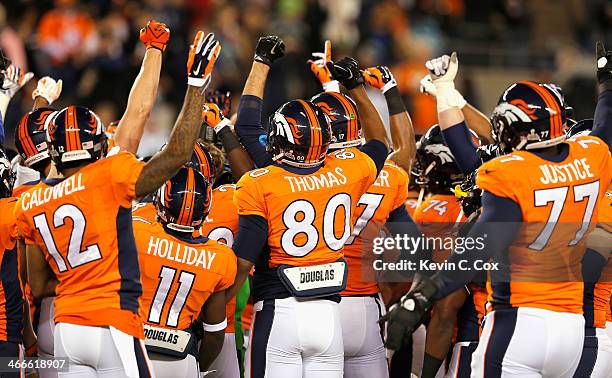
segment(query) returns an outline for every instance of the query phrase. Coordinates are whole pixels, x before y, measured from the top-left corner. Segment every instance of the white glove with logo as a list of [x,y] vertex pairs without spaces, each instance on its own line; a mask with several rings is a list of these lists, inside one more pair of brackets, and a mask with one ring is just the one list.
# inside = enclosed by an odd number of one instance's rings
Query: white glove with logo
[[[451,56],[445,55],[426,62],[426,68],[430,71],[429,75],[434,86],[437,100],[437,108],[439,113],[452,108],[462,109],[467,103],[461,94],[455,89],[454,82],[458,69],[458,61],[456,52],[452,52]],[[420,83],[423,85],[423,81]]]

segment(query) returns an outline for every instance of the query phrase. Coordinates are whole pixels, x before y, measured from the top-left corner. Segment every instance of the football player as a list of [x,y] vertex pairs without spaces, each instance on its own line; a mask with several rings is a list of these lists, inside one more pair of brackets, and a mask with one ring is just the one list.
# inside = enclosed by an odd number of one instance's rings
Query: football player
[[[612,260],[607,253],[599,254],[584,253],[583,262],[584,296],[583,308],[585,321],[585,338],[581,358],[574,376],[607,377],[612,371],[612,341],[606,333],[606,315],[610,310],[610,298],[612,294]],[[594,241],[599,244],[612,245],[612,191],[608,190],[599,206],[599,220],[596,229],[592,232],[587,241],[587,248]],[[592,119],[585,122],[579,121],[566,132],[568,138],[574,138],[585,135],[589,135],[593,125]],[[596,266],[602,266],[602,269],[592,269]],[[597,246],[593,245],[593,249],[597,250]]]
[[[343,346],[337,302],[346,282],[346,264],[342,259],[342,248],[351,231],[351,215],[358,199],[373,183],[386,158],[385,131],[379,116],[365,94],[362,75],[356,62],[348,57],[337,63],[330,63],[330,70],[347,88],[359,107],[363,107],[362,118],[366,143],[361,149],[340,150],[327,156],[327,152],[332,136],[328,116],[312,102],[297,99],[286,103],[271,116],[267,145],[272,157],[260,146],[253,146],[262,153],[250,153],[257,165],[264,165],[272,160],[275,164],[249,172],[238,183],[234,198],[239,214],[239,231],[233,248],[239,258],[236,286],[244,281],[251,267],[256,264],[253,289],[255,317],[250,339],[246,371],[254,377],[272,376],[305,377],[340,377],[343,373]],[[251,147],[258,142],[261,128],[260,118],[264,84],[271,63],[282,55],[283,45],[278,37],[262,37],[256,47],[255,60],[241,99],[236,128],[238,135]],[[254,134],[256,140],[245,138],[245,132]],[[267,241],[269,252],[262,253]]]
[[[22,337],[24,312],[23,294],[19,276],[19,262],[17,248],[17,242],[18,234],[16,226],[16,220],[13,214],[13,209],[17,200],[11,196],[13,186],[15,178],[11,165],[2,147],[0,146],[0,265],[1,284],[0,297],[0,356],[14,360],[23,358],[23,341]],[[21,373],[5,376],[19,377]]]
[[[199,171],[191,168],[183,168],[159,189],[154,197],[158,223],[139,219],[133,222],[139,258],[143,288],[142,307],[147,349],[157,377],[197,377],[200,370],[205,371],[221,350],[224,343],[224,333],[227,323],[225,311],[225,291],[234,281],[236,270],[236,257],[228,246],[203,236],[195,236],[210,208],[212,199],[211,185]],[[197,346],[199,336],[195,330],[201,326],[199,321],[203,321],[204,336],[198,353]]]
[[[236,185],[226,184],[215,188],[212,193],[213,203],[209,213],[206,217],[200,230],[201,235],[221,242],[232,248],[238,231],[238,212],[233,200]],[[242,148],[232,130],[230,122],[216,103],[206,103],[203,110],[203,120],[213,131],[218,139],[222,144],[227,154],[233,176],[239,178],[254,167],[246,151]],[[209,368],[211,378],[230,378],[239,377],[241,371],[237,351],[242,355],[242,348],[237,348],[237,345],[242,345],[242,331],[236,327],[237,305],[237,298],[233,297],[229,300],[226,308],[227,324],[225,339],[222,350]],[[248,281],[244,283],[248,287]]]
[[[492,117],[495,140],[505,154],[484,164],[479,169],[476,183],[482,190],[482,213],[469,232],[468,237],[491,239],[484,249],[468,248],[461,255],[453,253],[447,262],[458,264],[462,261],[472,267],[476,259],[489,260],[504,265],[496,270],[492,267],[490,302],[493,310],[487,315],[481,339],[472,359],[472,376],[523,375],[553,377],[571,377],[579,362],[584,337],[583,296],[584,284],[576,280],[572,274],[580,273],[582,257],[587,246],[587,253],[609,253],[609,246],[588,234],[595,227],[590,221],[598,219],[599,206],[610,183],[611,161],[609,149],[610,135],[609,115],[612,103],[612,53],[597,45],[597,76],[601,91],[591,135],[565,141],[563,126],[565,119],[561,101],[544,85],[526,81],[513,84],[502,95]],[[389,334],[388,345],[399,344],[398,336],[411,331],[434,301],[447,295],[470,280],[476,271],[442,269],[431,278],[422,277],[415,287],[387,317],[394,332]],[[460,109],[452,102],[438,102],[439,122],[455,127],[464,122]],[[436,89],[453,90],[444,74],[431,79],[442,81]]]
[[[412,222],[405,209],[408,180],[407,172],[414,158],[415,142],[412,124],[399,93],[395,79],[387,66],[370,67],[362,72],[366,83],[382,91],[388,105],[394,151],[384,165],[377,180],[359,200],[352,222],[354,226],[351,236],[347,239],[343,252],[349,268],[346,290],[341,293],[340,318],[342,322],[344,350],[344,377],[378,376],[384,377],[389,375],[382,337],[382,331],[376,320],[385,313],[385,307],[380,292],[371,267],[374,259],[371,249],[372,239],[377,236],[386,222]],[[360,147],[363,143],[360,120],[355,101],[350,97],[341,93],[338,81],[334,80],[327,65],[331,60],[331,42],[326,40],[323,53],[314,53],[317,61],[307,61],[325,91],[311,98],[312,102],[319,107],[331,118],[332,142],[329,148],[330,153],[345,148],[349,150]]]
[[[459,290],[437,303],[432,311],[431,318],[427,326],[422,369],[419,373],[424,377],[435,377],[448,354],[454,334],[455,345],[447,374],[451,376],[469,377],[470,357],[478,342],[479,319],[484,315],[484,301],[487,292],[482,285],[471,284],[463,290]],[[456,224],[465,221],[465,217],[457,200],[451,191],[457,185],[461,183],[464,177],[456,162],[455,158],[445,142],[439,126],[435,124],[422,136],[417,145],[416,161],[413,170],[416,182],[428,196],[415,211],[414,219],[428,237],[446,238],[456,236],[457,229]],[[444,261],[448,256],[449,251],[435,250],[433,259],[438,262]]]
[[125,150],[103,159],[106,141],[103,125],[95,114],[86,108],[71,106],[57,113],[47,131],[51,158],[64,178],[43,181],[22,195],[15,208],[19,231],[27,243],[28,279],[35,298],[57,295],[55,302],[55,331],[54,356],[70,358],[69,374],[96,375],[107,373],[114,376],[150,376],[149,363],[143,345],[144,333],[139,311],[139,298],[142,291],[131,218],[132,201],[156,190],[188,160],[199,131],[203,88],[210,80],[210,74],[220,48],[212,33],[205,37],[203,32],[198,32],[190,49],[187,67],[188,85],[185,102],[166,147],[145,164]]

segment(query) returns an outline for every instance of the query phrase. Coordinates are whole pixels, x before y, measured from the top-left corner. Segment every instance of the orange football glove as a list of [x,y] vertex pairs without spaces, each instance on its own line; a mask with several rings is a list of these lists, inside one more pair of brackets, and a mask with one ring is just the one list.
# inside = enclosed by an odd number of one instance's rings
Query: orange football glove
[[187,64],[188,80],[188,85],[199,87],[205,90],[211,82],[211,74],[221,50],[221,45],[215,38],[213,33],[209,33],[205,38],[203,31],[198,31],[193,43],[190,48]]
[[366,83],[371,86],[380,89],[384,93],[393,87],[398,86],[391,72],[388,67],[384,66],[378,66],[374,67],[371,67],[362,72]]
[[318,52],[312,53],[313,58],[317,58],[314,60],[308,60],[307,62],[309,65],[311,70],[322,85],[333,80],[330,72],[326,65],[327,62],[331,61],[331,42],[326,39],[323,53]]
[[164,23],[153,20],[150,20],[145,27],[140,30],[140,38],[141,42],[145,45],[147,49],[151,48],[155,48],[165,52],[167,42],[168,42],[170,35],[170,30]]
[[214,129],[216,134],[222,129],[230,124],[229,119],[225,117],[219,108],[215,103],[208,102],[203,105],[202,114],[202,121],[206,124]]

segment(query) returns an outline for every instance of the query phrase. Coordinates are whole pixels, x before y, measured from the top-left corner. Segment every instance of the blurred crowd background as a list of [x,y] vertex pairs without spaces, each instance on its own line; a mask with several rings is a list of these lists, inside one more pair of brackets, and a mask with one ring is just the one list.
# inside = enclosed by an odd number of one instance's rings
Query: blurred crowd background
[[[514,80],[527,79],[556,83],[561,86],[578,119],[592,117],[596,95],[593,68],[595,40],[612,42],[612,1],[604,0],[230,0],[3,0],[0,6],[0,46],[15,64],[36,74],[36,78],[48,75],[64,82],[62,98],[55,106],[75,103],[93,108],[106,123],[121,117],[131,85],[138,72],[144,50],[138,39],[138,31],[150,19],[163,20],[171,29],[171,39],[164,57],[158,100],[145,134],[141,154],[146,155],[157,150],[168,134],[182,101],[186,80],[185,65],[187,52],[196,30],[213,31],[222,43],[222,52],[214,73],[212,88],[234,93],[234,111],[251,63],[255,44],[259,36],[273,34],[281,36],[286,44],[286,57],[273,67],[266,91],[265,110],[268,114],[288,99],[312,96],[321,89],[305,62],[313,51],[322,51],[324,39],[331,39],[335,59],[350,54],[358,59],[362,67],[381,64],[391,66],[418,133],[436,122],[435,101],[419,92],[419,81],[426,73],[424,61],[441,54],[457,51],[460,59],[459,87],[470,102],[487,114],[493,107],[503,88]],[[11,104],[6,121],[8,144],[12,143],[13,130],[20,116],[31,108],[31,93],[37,80],[32,80]],[[384,101],[372,93],[384,114]]]

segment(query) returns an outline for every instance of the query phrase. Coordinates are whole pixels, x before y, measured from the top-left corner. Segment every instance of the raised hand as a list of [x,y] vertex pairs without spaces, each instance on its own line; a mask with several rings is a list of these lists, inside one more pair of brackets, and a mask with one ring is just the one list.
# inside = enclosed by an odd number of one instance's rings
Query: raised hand
[[140,38],[141,42],[145,45],[147,49],[151,48],[155,48],[160,50],[165,51],[167,43],[170,37],[170,30],[164,23],[153,20],[150,20],[145,27],[140,30]]
[[254,60],[270,66],[277,60],[284,56],[285,47],[284,43],[280,37],[276,36],[266,36],[260,38],[256,46]]
[[612,90],[612,51],[606,49],[602,42],[597,42],[596,47],[597,71],[597,79],[600,85],[602,85],[604,89]]
[[331,61],[326,64],[334,79],[339,81],[346,89],[350,90],[364,84],[364,79],[358,63],[354,58],[346,57],[335,63]]
[[208,102],[203,105],[202,114],[202,121],[206,124],[214,129],[217,134],[223,127],[230,125],[229,119],[225,117],[221,110],[216,103]]
[[204,91],[211,82],[211,75],[216,61],[221,51],[221,44],[214,38],[214,34],[210,33],[204,37],[203,31],[198,31],[193,43],[190,47],[189,56],[187,63],[188,81],[188,85],[202,88]]
[[9,99],[13,97],[17,91],[18,91],[30,80],[31,80],[34,74],[30,72],[26,73],[21,69],[12,64],[3,71],[3,82],[0,91],[1,92],[6,95]]
[[458,71],[458,59],[455,51],[450,56],[446,55],[427,61],[425,65],[429,72],[429,76],[434,86],[437,100],[437,105],[439,113],[450,108],[462,108],[467,104],[462,95],[455,89],[454,80]]
[[32,93],[32,99],[36,100],[35,99],[40,96],[44,98],[48,103],[49,106],[60,97],[62,89],[62,79],[56,81],[50,77],[46,76],[38,80],[37,87]]
[[390,89],[397,86],[397,83],[393,75],[388,67],[384,66],[377,66],[375,67],[370,67],[363,71],[364,80],[367,84],[380,90],[384,93]]
[[325,87],[328,82],[334,81],[329,70],[326,63],[331,62],[331,42],[328,40],[326,40],[324,46],[324,51],[312,53],[313,59],[307,61],[308,65],[315,76],[324,87]]

